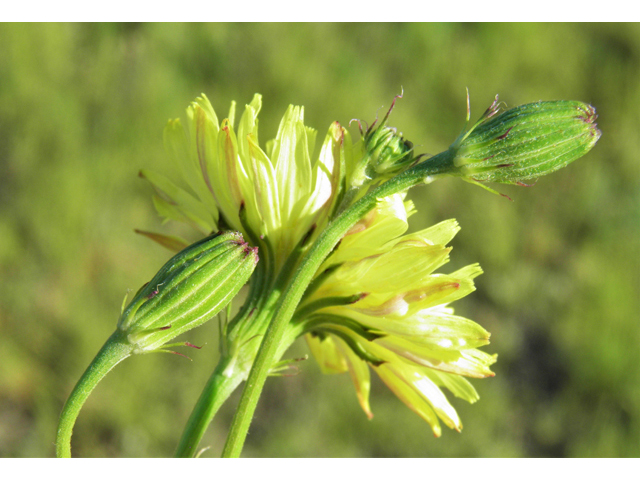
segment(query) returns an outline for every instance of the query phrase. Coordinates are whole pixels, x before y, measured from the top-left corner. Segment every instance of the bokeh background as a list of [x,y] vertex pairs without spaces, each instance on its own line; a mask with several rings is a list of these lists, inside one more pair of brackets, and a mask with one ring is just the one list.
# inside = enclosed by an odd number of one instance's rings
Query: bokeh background
[[[640,455],[640,255],[639,120],[640,26],[620,24],[224,24],[2,24],[0,30],[0,455],[6,457],[53,456],[56,424],[64,399],[115,325],[124,293],[145,283],[171,254],[132,231],[136,228],[186,234],[179,226],[162,225],[151,204],[151,188],[136,176],[141,167],[173,173],[162,146],[162,130],[167,119],[182,116],[189,102],[204,91],[222,117],[233,98],[242,106],[258,91],[264,95],[260,137],[271,138],[288,103],[304,104],[307,123],[324,135],[331,121],[370,120],[404,88],[391,120],[421,151],[435,154],[448,146],[462,128],[466,112],[465,87],[470,88],[472,116],[477,119],[498,92],[509,107],[538,100],[575,99],[596,105],[602,137],[593,151],[569,167],[539,181],[533,188],[498,186],[513,202],[452,178],[410,192],[421,213],[412,218],[414,230],[454,216],[462,224],[446,272],[479,261],[486,273],[477,279],[477,291],[456,304],[458,313],[473,319],[493,333],[487,351],[499,354],[495,378],[473,381],[482,399],[473,406],[453,398],[465,426],[461,434],[446,429],[440,439],[375,378],[371,401],[375,418],[369,422],[360,410],[348,376],[322,376],[313,361],[303,362],[299,376],[269,379],[246,444],[244,456],[343,457],[599,457]],[[72,440],[75,456],[170,457],[191,409],[217,358],[217,326],[212,322],[184,337],[208,346],[192,354],[193,362],[171,355],[146,355],[123,362],[100,384],[82,411]],[[204,456],[219,455],[238,397],[237,392],[216,417],[203,443],[212,447]],[[304,355],[305,344],[298,344],[291,355]]]

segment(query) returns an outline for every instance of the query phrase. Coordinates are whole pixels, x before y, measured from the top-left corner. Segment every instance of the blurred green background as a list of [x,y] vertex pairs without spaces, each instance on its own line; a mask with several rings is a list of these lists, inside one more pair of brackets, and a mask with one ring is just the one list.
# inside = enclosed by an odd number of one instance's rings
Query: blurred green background
[[[272,137],[288,103],[305,105],[306,121],[323,136],[331,121],[370,120],[404,88],[390,121],[425,152],[435,154],[448,146],[463,126],[466,111],[465,87],[469,87],[473,120],[479,116],[497,94],[510,106],[541,100],[568,99],[585,101],[597,107],[602,138],[591,154],[529,188],[498,186],[514,203],[452,178],[410,192],[421,213],[412,218],[414,230],[454,216],[462,226],[445,272],[478,261],[487,272],[477,279],[477,292],[456,303],[457,313],[470,317],[493,333],[487,352],[499,354],[495,378],[473,381],[482,399],[474,406],[452,399],[466,427],[461,434],[446,429],[436,440],[427,426],[375,379],[371,402],[375,418],[369,422],[360,410],[348,376],[322,376],[313,361],[303,362],[300,376],[269,379],[246,444],[244,456],[540,457],[638,456],[640,452],[640,257],[639,120],[640,26],[620,24],[309,24],[170,25],[162,24],[2,24],[0,32],[0,456],[51,456],[59,410],[75,382],[114,328],[124,293],[145,283],[171,254],[132,231],[136,228],[185,234],[179,226],[162,226],[151,204],[151,188],[136,176],[141,167],[172,173],[161,143],[166,119],[182,116],[189,102],[204,91],[222,117],[233,98],[242,106],[258,91],[265,96],[260,128],[262,141]],[[193,362],[171,355],[139,356],[120,364],[97,388],[80,415],[72,443],[76,456],[171,456],[192,407],[217,359],[216,326],[213,321],[185,337],[207,347],[191,354]],[[202,445],[213,446],[204,456],[219,455],[238,397],[238,391],[218,414]],[[305,344],[298,344],[293,355],[305,354]]]

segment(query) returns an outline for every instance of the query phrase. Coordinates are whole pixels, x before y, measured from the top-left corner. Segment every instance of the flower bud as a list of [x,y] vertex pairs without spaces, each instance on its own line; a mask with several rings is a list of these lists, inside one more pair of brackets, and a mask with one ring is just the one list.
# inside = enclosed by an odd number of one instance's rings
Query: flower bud
[[122,313],[118,323],[118,330],[124,333],[131,344],[135,346],[133,353],[142,353],[159,349],[167,342],[178,335],[202,324],[209,320],[228,304],[250,277],[258,260],[257,249],[250,247],[245,243],[241,234],[236,232],[225,232],[210,236],[184,249],[168,261],[153,278],[149,283],[142,287]]
[[497,95],[495,101],[472,128],[462,134],[450,147],[448,153],[454,168],[448,173],[463,176],[472,181],[516,184],[548,174],[566,166],[589,151],[602,135],[595,122],[597,116],[593,107],[584,103],[575,101],[543,101],[515,107],[500,114]]
[[387,121],[398,98],[402,98],[402,94],[395,97],[390,108],[381,122],[376,127],[377,119],[363,134],[363,146],[362,157],[353,170],[350,185],[359,187],[372,181],[382,181],[399,174],[417,161],[413,154],[413,143],[405,139],[395,128],[387,126]]
[[406,140],[398,133],[396,129],[382,124],[380,127],[367,133],[365,140],[366,156],[369,170],[378,175],[392,176],[400,172],[414,162],[413,151],[413,145],[410,141]]

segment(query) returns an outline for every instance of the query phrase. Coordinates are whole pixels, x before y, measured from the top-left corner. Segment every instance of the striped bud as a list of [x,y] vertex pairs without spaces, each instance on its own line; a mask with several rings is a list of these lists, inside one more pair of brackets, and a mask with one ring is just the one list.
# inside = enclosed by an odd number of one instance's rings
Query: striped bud
[[153,278],[149,283],[142,287],[122,313],[118,322],[118,330],[122,332],[134,347],[133,353],[142,353],[159,349],[167,342],[178,335],[203,324],[223,309],[249,279],[258,260],[257,249],[250,247],[245,243],[241,234],[236,232],[225,232],[210,236],[184,249],[168,261]]
[[543,101],[516,107],[499,114],[498,97],[472,128],[465,132],[452,144],[447,154],[454,167],[448,173],[465,177],[470,180],[481,182],[487,181],[511,184],[521,184],[528,179],[535,179],[564,167],[584,155],[595,145],[601,134],[595,122],[597,116],[593,107],[578,101]]

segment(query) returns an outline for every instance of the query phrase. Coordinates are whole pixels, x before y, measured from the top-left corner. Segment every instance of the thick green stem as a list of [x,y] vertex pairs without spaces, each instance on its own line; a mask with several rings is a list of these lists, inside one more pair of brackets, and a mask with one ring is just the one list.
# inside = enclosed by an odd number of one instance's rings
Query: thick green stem
[[365,215],[376,206],[378,199],[400,192],[425,181],[431,176],[440,174],[448,171],[450,159],[448,152],[444,152],[391,179],[369,192],[352,206],[340,214],[323,232],[306,255],[281,296],[250,373],[231,427],[223,453],[223,457],[239,457],[260,395],[269,372],[275,360],[276,353],[290,321],[303,294],[319,267],[343,236]]
[[133,347],[117,330],[107,341],[86,370],[74,388],[63,408],[58,428],[56,442],[56,456],[63,458],[71,458],[71,447],[70,443],[74,424],[83,405],[90,394],[99,382],[112,368],[131,354]]

